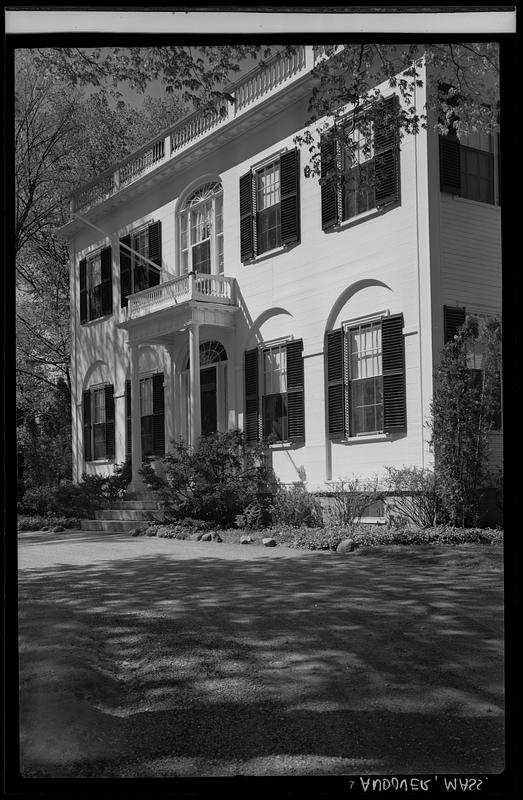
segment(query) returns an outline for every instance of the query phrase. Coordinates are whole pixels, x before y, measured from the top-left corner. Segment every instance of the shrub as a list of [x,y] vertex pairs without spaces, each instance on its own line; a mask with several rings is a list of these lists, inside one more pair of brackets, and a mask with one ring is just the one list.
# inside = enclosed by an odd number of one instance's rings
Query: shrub
[[236,516],[235,521],[236,528],[243,528],[251,530],[259,530],[265,528],[270,522],[272,518],[272,513],[271,508],[266,500],[259,499],[247,506],[242,513]]
[[153,491],[164,489],[166,486],[166,481],[164,477],[158,473],[158,471],[154,469],[151,462],[148,460],[142,464],[140,474],[143,478],[146,485]]
[[114,466],[113,474],[106,479],[106,483],[102,490],[103,494],[110,500],[116,500],[124,494],[132,478],[132,463],[129,457],[126,461]]
[[370,506],[383,498],[383,493],[379,489],[379,484],[377,476],[365,481],[355,475],[350,478],[341,478],[330,483],[331,492],[329,505],[326,516],[330,524],[350,528],[360,520],[364,513]]
[[50,527],[61,526],[67,529],[71,529],[78,528],[80,523],[79,519],[72,517],[67,518],[60,516],[30,516],[20,515],[17,521],[17,527],[19,531],[36,531],[41,530],[45,527]]
[[441,504],[437,489],[435,475],[432,470],[416,467],[404,466],[400,468],[386,467],[387,476],[384,483],[394,494],[389,506],[389,519],[393,525],[398,526],[408,522],[423,528],[435,525],[442,514]]
[[257,502],[262,494],[267,491],[272,472],[267,465],[267,448],[263,445],[246,447],[243,433],[236,430],[202,437],[193,452],[184,442],[175,443],[171,452],[162,460],[165,484],[161,490],[162,506],[169,519],[178,520],[188,517],[199,519],[222,526],[230,526],[247,507]]
[[295,484],[288,488],[282,486],[278,487],[272,502],[272,516],[273,524],[278,525],[297,527],[301,526],[312,527],[323,527],[323,512],[321,504],[315,495],[307,491],[303,484]]

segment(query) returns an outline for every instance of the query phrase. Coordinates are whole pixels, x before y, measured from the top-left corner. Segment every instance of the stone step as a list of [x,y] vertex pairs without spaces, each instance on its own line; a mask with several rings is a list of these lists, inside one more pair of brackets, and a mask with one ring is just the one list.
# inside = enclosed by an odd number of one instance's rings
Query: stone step
[[126,520],[147,521],[151,521],[162,515],[156,508],[155,510],[133,509],[112,508],[94,512],[95,519],[110,520]]
[[141,500],[150,501],[159,500],[159,493],[154,491],[142,491],[140,492],[126,492],[124,496],[124,500]]
[[124,499],[110,502],[108,505],[108,509],[137,510],[158,510],[159,500],[130,500]]
[[88,531],[100,531],[117,533],[118,532],[127,532],[137,528],[143,528],[147,527],[146,523],[133,520],[111,520],[99,519],[87,520],[85,519],[80,521],[80,529]]

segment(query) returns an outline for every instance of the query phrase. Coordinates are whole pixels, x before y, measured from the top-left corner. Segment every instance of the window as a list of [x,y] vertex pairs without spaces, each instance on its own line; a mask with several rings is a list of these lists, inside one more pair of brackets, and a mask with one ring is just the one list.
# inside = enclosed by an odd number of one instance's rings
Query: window
[[361,435],[401,430],[406,427],[405,377],[403,334],[403,316],[399,314],[346,325],[328,333],[326,342],[328,430],[329,439],[343,439]]
[[83,392],[83,420],[84,454],[85,461],[99,460],[114,457],[115,438],[114,429],[114,398],[112,385],[106,385],[99,387],[94,387]]
[[[485,351],[480,342],[467,342],[467,364],[470,371],[471,385],[473,389],[482,389],[485,383],[484,378],[483,364],[485,356]],[[444,343],[452,342],[466,319],[467,313],[465,307],[451,306],[444,306]],[[494,392],[497,400],[497,407],[492,419],[492,430],[500,430],[502,426],[501,410],[502,406],[502,399],[501,372],[497,372],[495,384],[485,388]]]
[[300,232],[299,205],[299,151],[294,149],[283,153],[269,162],[254,168],[240,178],[240,234],[241,260],[245,262],[281,246],[290,244],[299,240]]
[[349,363],[349,379],[350,383],[349,396],[353,399],[350,405],[351,411],[350,428],[353,435],[369,432],[383,431],[383,388],[382,367],[381,322],[372,322],[350,328],[347,333],[348,337]]
[[[162,372],[140,379],[140,417],[142,458],[153,455],[164,455],[165,451],[164,402],[164,376]],[[129,458],[132,453],[131,389],[131,382],[127,379],[125,392],[126,406],[126,454]]]
[[[161,223],[158,221],[135,231],[121,239],[120,260],[121,306],[126,307],[128,303],[127,296],[133,294],[156,285],[160,282],[161,256]],[[143,256],[149,260],[147,262],[139,257]],[[158,268],[154,267],[149,261],[153,262]]]
[[224,274],[223,227],[223,196],[221,184],[217,181],[201,186],[187,198],[179,215],[180,259],[180,273],[185,274],[192,271],[197,273],[212,274]]
[[107,247],[89,255],[80,261],[79,269],[80,281],[80,320],[82,324],[112,313],[112,261],[111,248]]
[[277,343],[269,347],[256,348],[245,353],[245,429],[247,442],[251,442],[270,437],[277,441],[288,441],[299,442],[304,440],[304,405],[302,340]]
[[[333,129],[322,136],[320,145],[321,153],[321,181],[322,227],[324,231],[364,212],[396,202],[400,197],[400,187],[399,140],[396,120],[398,109],[398,98],[394,95],[385,100],[380,117],[364,126],[353,115],[342,129]],[[347,143],[347,137],[352,144]]]
[[498,136],[481,130],[470,134],[458,133],[456,127],[459,121],[459,94],[447,84],[439,84],[440,99],[444,109],[447,109],[449,131],[439,137],[440,173],[440,191],[488,204],[496,204],[496,188],[498,188],[498,203],[499,201],[499,187],[496,187],[498,166]]

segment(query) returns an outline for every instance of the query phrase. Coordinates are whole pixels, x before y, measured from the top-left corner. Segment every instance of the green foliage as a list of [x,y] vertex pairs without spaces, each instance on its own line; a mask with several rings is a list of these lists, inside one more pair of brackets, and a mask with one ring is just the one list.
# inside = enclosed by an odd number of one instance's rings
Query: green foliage
[[33,516],[19,515],[17,521],[17,527],[19,531],[38,531],[52,528],[59,526],[69,530],[78,528],[80,524],[80,519],[74,517],[54,516],[50,515],[44,516]]
[[365,481],[356,475],[349,478],[340,478],[329,483],[330,492],[329,503],[325,515],[330,525],[335,525],[350,528],[359,521],[366,510],[376,502],[383,498],[383,493],[380,489],[377,475]]
[[232,525],[237,517],[250,505],[258,501],[261,494],[267,491],[269,483],[272,479],[272,473],[267,465],[266,448],[262,445],[255,447],[246,447],[243,432],[237,430],[202,437],[194,451],[183,442],[174,443],[172,452],[168,453],[162,461],[166,486],[161,490],[162,506],[169,519],[178,520],[187,517],[196,518],[222,526]]
[[18,507],[19,513],[36,516],[50,515],[77,518],[88,518],[103,505],[103,499],[100,490],[95,481],[89,481],[85,483],[75,484],[69,481],[64,481],[56,486],[43,486],[27,488]]
[[413,467],[404,466],[400,468],[384,467],[387,473],[384,484],[394,494],[388,503],[389,519],[391,524],[396,527],[409,523],[426,529],[436,524],[441,510],[441,503],[438,493],[435,475],[432,470],[413,466]]
[[278,525],[297,527],[301,526],[314,527],[321,527],[323,523],[323,513],[321,504],[315,495],[307,491],[303,484],[295,484],[289,487],[278,486],[272,502],[272,518],[273,524]]
[[166,480],[158,471],[154,469],[150,460],[143,461],[142,467],[139,472],[148,488],[154,491],[162,489],[166,487]]
[[[486,484],[488,476],[489,433],[499,412],[499,377],[501,370],[501,333],[499,321],[494,319],[480,320],[469,316],[453,341],[445,345],[435,375],[431,412],[432,446],[434,450],[437,488],[448,520],[452,525],[470,525],[477,523],[478,503],[478,489]],[[471,365],[481,364],[481,371],[471,369]]]

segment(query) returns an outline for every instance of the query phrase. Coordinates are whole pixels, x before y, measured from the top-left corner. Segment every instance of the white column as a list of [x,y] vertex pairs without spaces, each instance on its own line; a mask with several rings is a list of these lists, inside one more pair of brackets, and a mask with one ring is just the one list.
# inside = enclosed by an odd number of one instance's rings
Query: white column
[[168,368],[165,381],[165,385],[167,390],[165,394],[165,421],[166,443],[166,452],[170,450],[171,442],[177,438],[176,411],[179,401],[176,390],[177,380],[175,358],[174,354],[176,349],[172,346],[166,348],[168,356]]
[[140,388],[139,381],[139,347],[136,345],[130,345],[131,361],[131,431],[132,453],[132,480],[130,486],[130,491],[143,491],[145,487],[143,480],[139,472],[142,465],[141,440]]
[[191,448],[194,450],[199,440],[201,433],[201,417],[200,394],[200,369],[199,346],[199,327],[198,323],[191,322],[189,329],[190,376],[190,399],[191,421],[190,440]]

